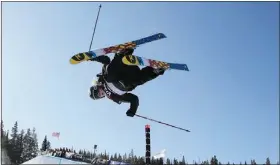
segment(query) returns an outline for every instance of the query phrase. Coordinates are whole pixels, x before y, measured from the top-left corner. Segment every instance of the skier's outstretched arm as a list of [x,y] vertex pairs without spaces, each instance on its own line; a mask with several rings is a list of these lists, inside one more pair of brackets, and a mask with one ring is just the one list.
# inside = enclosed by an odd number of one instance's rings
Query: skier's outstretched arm
[[137,96],[131,93],[126,93],[122,95],[116,95],[112,94],[111,97],[112,100],[119,103],[122,102],[130,103],[130,107],[128,111],[126,112],[127,116],[133,117],[135,114],[138,108],[139,104],[139,100]]
[[100,56],[98,56],[94,58],[88,60],[90,61],[94,61],[99,62],[105,65],[106,65],[110,64],[111,60],[108,56],[104,55]]
[[130,103],[130,107],[128,111],[126,112],[127,116],[133,117],[135,114],[138,108],[139,104],[139,100],[137,96],[131,93],[127,93],[121,96],[123,101],[124,102],[128,102]]

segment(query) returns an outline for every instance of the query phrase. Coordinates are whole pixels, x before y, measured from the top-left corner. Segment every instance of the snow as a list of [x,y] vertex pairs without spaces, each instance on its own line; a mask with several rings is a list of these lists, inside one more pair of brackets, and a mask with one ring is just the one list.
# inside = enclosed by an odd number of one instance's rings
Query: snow
[[5,149],[1,148],[2,152],[1,150],[1,160],[0,160],[2,164],[11,164],[10,160],[7,154],[7,151]]
[[121,162],[114,161],[110,161],[110,165],[129,165],[129,164]]
[[[23,163],[24,164],[90,164],[88,163],[76,161],[71,160],[59,157],[52,156],[48,155],[40,155],[28,161]],[[109,165],[128,165],[128,164],[120,162],[114,161],[110,161]],[[107,162],[106,164],[108,164]]]
[[88,163],[81,162],[69,160],[64,158],[57,157],[44,155],[39,155],[41,156],[38,156],[28,161],[23,163],[24,164],[90,164]]

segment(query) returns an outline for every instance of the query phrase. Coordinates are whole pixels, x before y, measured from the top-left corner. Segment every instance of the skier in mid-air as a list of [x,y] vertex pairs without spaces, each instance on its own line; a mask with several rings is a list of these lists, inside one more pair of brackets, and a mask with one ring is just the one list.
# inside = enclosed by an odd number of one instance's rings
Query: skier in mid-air
[[98,62],[103,63],[102,72],[96,75],[98,78],[96,85],[91,86],[89,90],[89,96],[94,100],[100,99],[106,96],[110,99],[119,104],[123,102],[130,103],[130,107],[128,111],[127,109],[126,115],[132,117],[134,116],[136,112],[139,105],[139,100],[137,96],[129,92],[135,89],[137,86],[142,85],[147,82],[154,79],[160,75],[164,75],[165,69],[155,69],[148,66],[141,69],[137,66],[132,66],[123,64],[122,58],[127,55],[131,55],[134,51],[133,47],[122,51],[118,53],[116,53],[112,61],[107,55],[102,56],[98,56],[89,60],[90,61],[94,61]]

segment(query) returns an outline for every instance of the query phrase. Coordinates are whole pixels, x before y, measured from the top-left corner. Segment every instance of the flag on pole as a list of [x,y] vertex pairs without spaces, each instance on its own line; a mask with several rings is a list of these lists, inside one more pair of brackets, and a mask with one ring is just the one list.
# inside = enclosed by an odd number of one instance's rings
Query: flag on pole
[[166,155],[166,150],[164,149],[161,151],[159,151],[161,152],[153,156],[155,159],[164,158]]
[[54,132],[53,131],[52,136],[55,137],[59,138],[60,134],[60,132]]

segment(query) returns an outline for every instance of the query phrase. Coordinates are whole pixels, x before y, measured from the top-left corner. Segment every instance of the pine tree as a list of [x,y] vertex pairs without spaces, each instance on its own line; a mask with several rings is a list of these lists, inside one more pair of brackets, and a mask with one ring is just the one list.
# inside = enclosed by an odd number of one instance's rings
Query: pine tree
[[179,165],[179,164],[177,160],[177,159],[174,158],[173,163],[175,165]]
[[46,147],[47,149],[51,149],[51,145],[50,141],[47,141],[47,146]]
[[127,162],[128,160],[127,154],[126,153],[122,156],[122,160]]
[[141,165],[145,164],[145,162],[144,157],[137,156],[139,157],[135,156],[135,159],[136,163],[134,164]]
[[92,151],[90,154],[91,159],[95,158],[94,157],[94,153]]
[[118,161],[121,162],[123,161],[122,157],[119,153],[118,155]]
[[84,148],[82,155],[85,156],[86,156],[86,150]]
[[44,141],[43,139],[42,145],[40,150],[43,151],[45,151],[51,148],[50,143],[47,138],[47,136],[45,136]]
[[41,150],[42,151],[46,151],[47,149],[47,137],[46,135],[42,143],[40,151]]
[[252,160],[251,161],[251,165],[257,165],[254,159]]
[[171,162],[169,158],[167,158],[166,161],[166,165],[171,165]]
[[24,134],[23,141],[23,147],[22,158],[24,161],[28,161],[28,160],[32,159],[32,141],[31,132],[30,128],[28,128],[25,135]]
[[103,159],[104,157],[104,155],[101,151],[99,155],[98,156],[98,157]]
[[8,141],[8,134],[6,134],[6,132],[4,130],[4,124],[2,120],[1,121],[1,148],[3,149],[7,149]]
[[[163,158],[160,158],[159,160],[159,164],[162,165],[164,164]],[[182,164],[180,165],[184,165],[186,164]],[[181,161],[181,163],[182,163],[182,162]]]
[[154,157],[152,157],[150,158],[150,162],[152,165],[155,164],[156,164]]
[[[134,164],[134,159],[133,161],[134,156],[134,152],[132,148],[128,156],[128,160],[127,160],[130,164]],[[125,153],[125,155],[126,155],[126,154]],[[125,159],[125,158],[124,157],[124,159]]]
[[11,161],[8,155],[7,148],[8,150],[9,134],[7,130],[7,134],[5,130],[4,132],[4,125],[2,119],[1,121],[1,164],[11,164]]
[[90,159],[91,157],[91,153],[92,152],[88,151],[86,153],[86,158]]
[[17,120],[12,128],[11,139],[9,140],[8,147],[8,154],[10,158],[12,163],[17,164],[18,164],[20,160],[20,156],[19,154],[20,150],[18,146],[17,145],[18,135],[19,137],[18,132],[18,123]]
[[38,154],[39,149],[38,146],[38,142],[36,130],[34,127],[32,130],[31,139],[32,144],[31,142],[31,144],[32,148],[31,146],[32,154],[32,158],[36,157]]
[[270,165],[270,159],[268,158],[266,158],[266,165]]
[[9,139],[9,134],[10,136],[9,131],[8,129],[6,132],[6,134],[7,142]]
[[140,157],[139,160],[139,165],[141,165],[145,164],[145,157]]
[[20,158],[19,157],[19,162],[20,164],[25,162],[24,161],[22,154],[23,156],[23,150],[24,144],[23,146],[24,139],[23,141],[25,133],[23,129],[22,129],[20,134],[18,138],[17,144],[19,148],[19,152],[18,155]]
[[117,161],[118,159],[117,153],[115,153],[114,156],[114,161]]
[[182,165],[186,165],[185,159],[184,155],[180,164]]
[[218,161],[216,157],[216,155],[213,155],[215,156],[211,158],[211,165],[218,165]]
[[109,155],[106,151],[105,149],[104,159],[108,160],[110,158],[108,157]]

